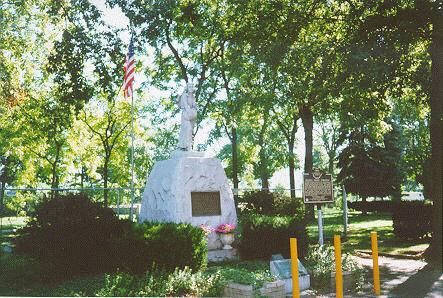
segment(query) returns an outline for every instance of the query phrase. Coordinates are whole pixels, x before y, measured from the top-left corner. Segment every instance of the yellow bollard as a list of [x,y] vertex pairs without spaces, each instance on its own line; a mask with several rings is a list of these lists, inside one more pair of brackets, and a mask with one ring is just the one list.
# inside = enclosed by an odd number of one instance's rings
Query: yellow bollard
[[290,238],[290,248],[291,262],[292,282],[292,297],[296,297],[299,298],[300,296],[299,282],[298,269],[298,259],[297,246],[297,242],[296,238]]
[[334,235],[334,240],[335,256],[336,272],[335,276],[336,284],[336,297],[339,298],[343,298],[343,285],[342,270],[341,249],[341,244],[340,235]]
[[378,256],[378,249],[377,236],[377,232],[371,232],[371,245],[372,249],[373,267],[373,269],[374,291],[375,295],[380,295],[380,279],[379,275]]

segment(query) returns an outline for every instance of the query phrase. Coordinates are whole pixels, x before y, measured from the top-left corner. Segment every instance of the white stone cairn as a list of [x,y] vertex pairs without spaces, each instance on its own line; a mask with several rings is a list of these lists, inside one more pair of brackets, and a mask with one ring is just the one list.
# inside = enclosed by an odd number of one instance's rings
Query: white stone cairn
[[[188,223],[198,227],[202,225],[214,228],[221,224],[232,224],[237,225],[236,209],[232,191],[220,160],[216,158],[206,157],[204,152],[192,152],[192,145],[193,130],[197,114],[195,99],[193,94],[194,89],[192,84],[187,84],[185,91],[179,98],[178,103],[182,111],[181,118],[181,126],[179,138],[178,149],[174,151],[169,159],[156,162],[148,178],[143,194],[139,217],[140,222],[146,221]],[[213,206],[220,206],[218,210],[203,216],[196,211],[193,216],[192,200],[191,193],[219,193],[220,201],[219,205],[211,201]],[[216,233],[212,232],[208,236],[208,250],[220,249],[222,245]],[[236,258],[236,252],[233,252],[228,256],[222,255],[229,259]],[[202,206],[195,206],[196,210]],[[218,198],[218,194],[214,196]]]
[[[202,225],[209,226],[214,228],[218,225],[224,223],[237,224],[237,219],[235,205],[232,191],[220,160],[213,158],[204,157],[204,153],[198,152],[186,152],[177,150],[172,154],[171,159],[160,161],[155,164],[148,178],[143,195],[140,213],[139,217],[139,221],[179,222],[189,223],[198,227]],[[192,209],[191,192],[216,192],[220,192],[220,205],[221,215],[199,216],[192,216]],[[208,235],[208,249],[217,249],[221,248],[221,243],[216,234],[213,232]]]
[[188,83],[182,95],[178,97],[177,102],[181,110],[181,122],[179,138],[178,145],[178,149],[185,151],[192,151],[193,136],[193,132],[197,117],[197,110],[196,103],[194,95],[194,88],[192,83]]

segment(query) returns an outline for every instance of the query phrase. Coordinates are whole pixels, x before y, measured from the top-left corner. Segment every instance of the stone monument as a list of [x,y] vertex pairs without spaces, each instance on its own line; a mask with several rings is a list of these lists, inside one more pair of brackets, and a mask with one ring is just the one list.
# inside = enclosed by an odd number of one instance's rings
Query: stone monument
[[[237,216],[232,191],[220,160],[205,156],[204,152],[192,152],[193,131],[197,114],[193,85],[188,84],[183,94],[179,97],[177,102],[181,110],[181,125],[178,145],[176,150],[171,153],[170,159],[160,161],[155,164],[147,180],[142,199],[139,221],[179,222],[190,223],[195,226],[203,225],[213,227],[223,223],[237,224]],[[221,244],[216,233],[211,233],[208,237],[208,250],[220,249]]]

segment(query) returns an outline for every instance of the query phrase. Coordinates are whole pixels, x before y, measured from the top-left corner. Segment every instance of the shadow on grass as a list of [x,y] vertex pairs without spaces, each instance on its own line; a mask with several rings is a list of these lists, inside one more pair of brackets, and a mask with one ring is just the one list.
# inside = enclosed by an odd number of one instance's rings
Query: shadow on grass
[[0,256],[0,296],[48,296],[94,296],[97,291],[104,286],[104,274],[100,274],[95,276],[87,276],[75,278],[71,280],[58,283],[46,283],[39,262],[29,257],[13,254],[5,254]]
[[[434,269],[427,265],[422,269],[392,290],[391,293],[395,297],[425,297],[428,293],[433,297],[443,297],[443,282],[441,279],[442,273]],[[437,281],[438,283],[434,288],[433,286]]]
[[[344,252],[353,252],[356,250],[371,250],[371,244],[370,233],[375,230],[378,235],[379,252],[384,253],[408,254],[417,255],[423,252],[427,247],[430,239],[414,240],[415,241],[398,239],[394,234],[391,215],[390,213],[370,213],[364,216],[359,212],[350,211],[348,218],[348,229],[347,236],[342,238]],[[325,242],[332,244],[333,234],[343,234],[343,215],[341,211],[337,210],[329,210],[327,209],[324,214],[323,226]],[[311,243],[318,243],[318,227],[316,222],[312,222],[307,227]]]

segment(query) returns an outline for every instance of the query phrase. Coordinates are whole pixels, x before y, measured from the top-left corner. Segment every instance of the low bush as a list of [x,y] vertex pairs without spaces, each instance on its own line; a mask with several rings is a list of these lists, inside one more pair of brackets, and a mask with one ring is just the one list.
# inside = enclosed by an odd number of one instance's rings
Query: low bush
[[409,201],[396,204],[392,214],[394,233],[397,237],[404,239],[419,239],[428,237],[431,235],[432,225],[431,218],[432,220],[432,206],[430,203],[422,201]]
[[[335,272],[335,256],[333,247],[324,245],[325,246],[319,246],[311,247],[307,255],[305,264],[307,269],[311,275],[311,281],[313,288],[322,289],[329,287],[331,279],[331,273]],[[342,254],[342,270],[352,272],[355,276],[355,283],[352,288],[360,288],[364,282],[364,271],[352,258],[349,254]]]
[[218,266],[213,266],[209,268],[206,272],[207,274],[212,275],[220,276],[222,285],[226,285],[228,282],[232,282],[247,285],[252,285],[255,290],[261,288],[265,282],[275,281],[276,277],[271,274],[269,268],[269,263],[266,263],[265,268],[245,268],[241,266],[230,265]]
[[421,239],[430,236],[431,231],[432,205],[429,201],[372,201],[370,202],[349,202],[348,207],[357,211],[376,212],[388,212],[392,214],[394,233],[397,237],[404,239]]
[[124,268],[132,272],[144,272],[149,269],[154,265],[159,269],[172,272],[176,268],[184,269],[186,267],[196,271],[205,267],[207,262],[207,242],[204,231],[198,227],[183,223],[178,224],[174,223],[158,223],[147,222],[135,225],[133,232],[128,234],[120,243],[120,249],[127,251],[127,255]]
[[56,278],[63,278],[79,274],[86,274],[113,270],[118,266],[119,254],[114,245],[115,241],[121,237],[128,228],[129,223],[120,221],[110,209],[104,208],[101,204],[92,202],[83,194],[74,195],[58,196],[52,199],[45,200],[38,205],[26,226],[18,230],[15,240],[16,251],[38,258],[41,262],[45,273],[49,279]]
[[392,212],[395,207],[395,202],[391,201],[375,201],[361,202],[363,201],[349,202],[348,200],[348,208],[356,211],[375,212]]
[[177,269],[173,272],[168,274],[164,272],[155,270],[147,272],[144,276],[140,277],[134,276],[127,273],[119,272],[115,274],[106,276],[105,286],[96,293],[97,296],[125,297],[132,296],[165,297],[163,296],[174,297],[192,296],[197,297],[212,297],[221,296],[223,288],[223,283],[220,275],[216,274],[208,275],[202,272],[198,272],[194,273],[190,268],[186,267],[183,269]]
[[302,213],[303,206],[301,198],[292,198],[281,193],[275,192],[271,192],[265,190],[253,191],[244,193],[240,199],[240,203],[243,203],[244,207],[242,211],[248,214],[274,215],[291,216]]
[[304,256],[307,248],[308,240],[306,225],[304,221],[295,217],[285,216],[277,216],[257,215],[251,214],[240,217],[240,222],[242,230],[240,240],[240,252],[242,257],[246,259],[252,259],[256,258],[263,259],[269,259],[272,254],[280,253],[287,257],[289,256],[289,239],[293,237],[297,238],[298,244],[298,252],[300,257]]

